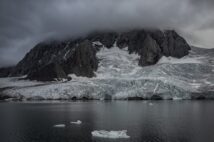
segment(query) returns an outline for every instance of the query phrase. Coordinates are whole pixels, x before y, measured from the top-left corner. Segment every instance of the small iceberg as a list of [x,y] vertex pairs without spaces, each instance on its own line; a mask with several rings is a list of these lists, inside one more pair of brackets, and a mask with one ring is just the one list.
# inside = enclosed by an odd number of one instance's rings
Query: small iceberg
[[177,101],[182,100],[182,98],[176,97],[171,98],[175,101]]
[[149,103],[150,107],[151,106],[155,105],[153,103]]
[[82,124],[82,121],[78,120],[75,122],[70,122],[71,124],[75,124],[79,125]]
[[57,124],[52,127],[60,128],[64,128],[65,126],[65,124]]
[[96,130],[91,132],[92,136],[96,137],[105,138],[110,138],[114,139],[121,138],[129,138],[131,137],[127,135],[127,130],[115,131],[111,131],[99,130],[101,131]]

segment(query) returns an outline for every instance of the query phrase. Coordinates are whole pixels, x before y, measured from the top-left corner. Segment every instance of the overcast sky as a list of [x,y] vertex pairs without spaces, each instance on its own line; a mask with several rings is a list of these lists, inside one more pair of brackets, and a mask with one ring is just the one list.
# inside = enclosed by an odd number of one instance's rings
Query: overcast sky
[[111,29],[115,30],[119,29],[153,27],[163,29],[176,29],[180,34],[186,38],[189,43],[206,48],[214,48],[214,0],[0,0],[0,66],[6,66],[13,65],[23,58],[26,53],[38,42],[53,37],[63,37],[80,35],[94,30]]

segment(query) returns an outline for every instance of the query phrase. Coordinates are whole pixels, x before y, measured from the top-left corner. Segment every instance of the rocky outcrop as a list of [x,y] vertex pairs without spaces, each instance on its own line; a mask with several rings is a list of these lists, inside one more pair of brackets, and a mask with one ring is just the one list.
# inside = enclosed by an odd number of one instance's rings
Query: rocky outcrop
[[[174,31],[146,30],[134,30],[126,32],[96,32],[84,37],[73,39],[61,41],[54,41],[44,42],[40,43],[33,48],[16,66],[9,74],[7,71],[6,75],[14,76],[27,75],[29,79],[42,80],[43,76],[45,81],[52,80],[59,77],[62,78],[66,78],[64,76],[72,73],[78,76],[92,77],[96,75],[93,73],[97,70],[98,66],[98,60],[96,54],[100,47],[94,46],[93,42],[98,41],[104,45],[105,47],[110,48],[114,45],[116,45],[120,48],[128,47],[129,53],[136,53],[140,55],[139,65],[142,66],[152,65],[156,63],[163,56],[170,56],[180,58],[188,54],[190,49],[190,47],[185,40]],[[50,75],[50,78],[45,78],[44,74],[45,75]]]
[[34,70],[28,74],[27,78],[31,80],[46,81],[53,81],[65,79],[69,79],[68,78],[62,67],[59,64],[55,63],[51,63],[49,64],[48,64],[43,67],[39,68],[35,70]]
[[107,32],[101,31],[103,32],[95,32],[91,34],[89,34],[86,38],[92,42],[97,41],[99,41],[108,48],[111,48],[116,41],[117,37],[118,37],[118,33],[114,32],[110,32],[106,31]]
[[158,61],[161,57],[162,55],[161,50],[159,46],[155,40],[151,38],[152,37],[148,35],[144,41],[143,46],[144,47],[140,52],[140,54],[141,56],[139,61],[139,65],[143,66],[152,65]]
[[128,47],[129,52],[132,53],[134,52],[140,54],[141,58],[139,62],[139,65],[143,66],[155,64],[161,57],[163,55],[168,57],[169,56],[180,58],[184,56],[189,54],[190,47],[186,41],[174,31],[172,30],[163,31],[157,30],[134,30],[129,32],[123,33],[118,36],[117,45],[121,48]]
[[13,71],[14,67],[7,67],[3,68],[0,68],[0,77],[5,77],[9,76],[12,71]]
[[94,72],[95,71],[97,70],[98,66],[98,61],[96,57],[96,51],[93,47],[91,42],[87,40],[84,41],[74,47],[75,48],[73,53],[63,64],[63,66],[67,74],[70,73],[76,74],[78,76],[92,77],[95,75]]
[[66,53],[65,49],[67,45],[67,43],[66,42],[54,41],[47,41],[49,42],[44,42],[37,44],[34,48],[30,50],[30,52],[26,54],[24,58],[17,64],[14,70],[11,74],[11,76],[27,75],[33,71],[37,70],[51,63],[58,62],[62,59],[62,55]]
[[32,80],[47,81],[59,80],[62,78],[67,78],[67,74],[75,73],[78,76],[93,77],[96,70],[98,66],[98,61],[96,57],[96,51],[93,47],[91,41],[86,40],[75,39],[77,40],[72,40],[64,42],[60,41],[44,42],[37,45],[28,53],[26,55],[23,60],[18,63],[13,72],[11,72],[11,76],[28,75],[27,78]]
[[168,56],[177,57],[175,58],[180,58],[186,55],[188,55],[190,48],[190,47],[185,40],[174,31],[166,31],[165,34],[165,38],[162,44],[161,43],[163,55]]
[[122,48],[127,47],[128,47],[129,53],[134,53],[132,52],[139,53],[140,53],[143,48],[144,41],[147,36],[148,32],[147,32],[144,30],[133,30],[133,31],[122,33],[119,35],[117,42],[118,47]]

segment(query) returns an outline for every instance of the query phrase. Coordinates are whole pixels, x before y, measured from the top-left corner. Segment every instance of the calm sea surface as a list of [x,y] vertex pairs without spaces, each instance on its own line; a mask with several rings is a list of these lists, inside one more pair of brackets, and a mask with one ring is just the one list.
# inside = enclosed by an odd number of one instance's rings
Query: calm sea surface
[[[0,142],[112,142],[110,141],[117,142],[214,142],[214,101],[111,101],[107,102],[103,101],[90,101],[88,102],[52,102],[30,103],[0,103]],[[128,139],[109,139],[92,137],[91,132],[94,130],[127,130],[127,134],[131,137]],[[75,121],[80,119],[83,123],[80,125],[70,124],[71,121]],[[52,127],[57,124],[65,124],[65,128],[58,128]]]

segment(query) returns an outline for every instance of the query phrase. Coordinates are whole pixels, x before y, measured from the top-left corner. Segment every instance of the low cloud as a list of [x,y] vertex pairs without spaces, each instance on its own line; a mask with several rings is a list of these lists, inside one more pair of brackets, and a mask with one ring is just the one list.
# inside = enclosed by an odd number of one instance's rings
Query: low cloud
[[71,36],[76,36],[84,34],[94,30],[110,29],[115,30],[120,30],[130,28],[140,28],[151,27],[163,29],[175,29],[188,40],[189,43],[206,47],[212,47],[214,43],[210,36],[213,36],[214,19],[212,15],[214,14],[214,2],[211,0],[137,0],[62,0],[18,0],[0,0],[0,66],[15,65],[36,43],[49,38],[55,38]]

